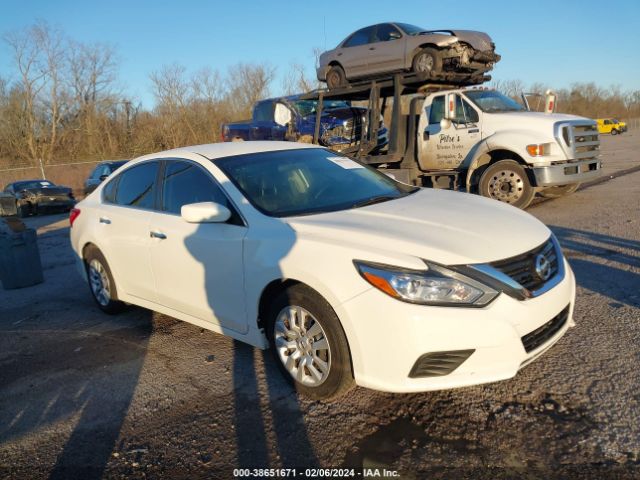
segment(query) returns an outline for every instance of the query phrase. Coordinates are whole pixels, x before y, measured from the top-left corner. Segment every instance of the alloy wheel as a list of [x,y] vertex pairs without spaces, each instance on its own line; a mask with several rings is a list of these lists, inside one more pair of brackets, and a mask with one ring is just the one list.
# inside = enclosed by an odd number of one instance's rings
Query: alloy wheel
[[307,310],[299,306],[287,306],[281,310],[276,319],[274,326],[274,340],[278,356],[285,368],[296,381],[307,386],[316,387],[322,384],[328,377],[331,366],[331,352],[326,333],[317,319]]

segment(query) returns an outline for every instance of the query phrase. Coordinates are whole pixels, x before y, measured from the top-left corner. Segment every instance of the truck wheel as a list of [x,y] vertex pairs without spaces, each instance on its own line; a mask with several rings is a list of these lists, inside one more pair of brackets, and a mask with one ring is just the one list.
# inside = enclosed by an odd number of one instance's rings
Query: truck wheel
[[484,196],[507,203],[519,208],[524,209],[529,205],[535,196],[535,192],[528,179],[525,169],[517,162],[513,160],[501,160],[488,166],[481,175],[479,183],[479,193]]
[[565,185],[559,186],[549,187],[539,192],[542,197],[549,198],[557,198],[568,195],[574,193],[580,186],[579,182],[574,184]]
[[347,340],[339,320],[331,306],[314,291],[302,285],[295,285],[285,290],[274,300],[269,309],[267,320],[267,336],[277,364],[287,379],[293,383],[297,391],[310,398],[324,400],[341,395],[351,388],[354,384],[351,366],[351,359]]
[[412,64],[412,71],[419,74],[438,73],[442,71],[442,58],[439,52],[432,48],[424,48],[415,55]]
[[333,65],[329,70],[326,75],[326,82],[329,89],[333,89],[343,87],[347,85],[347,81],[345,73],[343,68],[338,65]]
[[616,135],[618,134],[618,130],[616,129],[612,129],[611,134],[612,135]]

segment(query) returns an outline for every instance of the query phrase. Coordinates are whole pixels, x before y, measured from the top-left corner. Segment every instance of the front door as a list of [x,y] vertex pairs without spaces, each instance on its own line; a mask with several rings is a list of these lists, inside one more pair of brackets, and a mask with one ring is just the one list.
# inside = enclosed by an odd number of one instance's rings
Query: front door
[[243,242],[247,230],[236,212],[228,223],[210,223],[194,224],[186,222],[180,215],[182,205],[201,202],[214,202],[223,204],[234,211],[232,206],[218,185],[206,170],[195,162],[178,160],[166,161],[162,177],[160,211],[152,213],[149,223],[152,235],[150,250],[158,301],[162,305],[197,318],[240,333],[246,333],[247,327],[244,293]]
[[406,37],[403,37],[399,30],[391,24],[386,23],[377,25],[375,33],[373,37],[373,41],[369,46],[369,57],[367,69],[368,73],[377,73],[398,71],[404,69],[404,64]]
[[[431,104],[426,107],[425,112],[421,117],[419,125],[419,162],[423,170],[456,170],[460,168],[471,151],[481,141],[481,134],[479,114],[460,94],[441,94],[432,98]],[[445,116],[451,120],[451,127],[444,129],[441,125],[441,121]]]

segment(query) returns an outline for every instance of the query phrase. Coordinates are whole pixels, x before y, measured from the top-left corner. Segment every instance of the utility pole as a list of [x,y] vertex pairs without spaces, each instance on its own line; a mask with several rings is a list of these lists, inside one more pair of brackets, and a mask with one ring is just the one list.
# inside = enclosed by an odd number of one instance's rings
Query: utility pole
[[39,157],[38,160],[39,165],[42,177],[40,178],[45,179],[46,179],[45,170],[43,161],[41,157]]

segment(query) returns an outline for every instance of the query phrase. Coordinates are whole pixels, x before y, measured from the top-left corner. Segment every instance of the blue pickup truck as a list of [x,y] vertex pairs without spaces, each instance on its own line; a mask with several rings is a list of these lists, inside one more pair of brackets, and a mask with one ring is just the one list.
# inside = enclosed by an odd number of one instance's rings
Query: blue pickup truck
[[[257,102],[254,107],[252,120],[223,124],[221,133],[223,141],[274,140],[295,140],[302,141],[313,138],[316,122],[317,100],[302,99],[297,95],[264,100]],[[321,122],[318,143],[336,150],[341,150],[353,145],[361,140],[367,112],[366,108],[351,106],[350,102],[339,100],[323,100]],[[380,118],[380,124],[378,128],[378,148],[382,149],[388,142],[388,133]],[[277,109],[285,106],[290,115],[287,123],[276,121],[278,116]]]

